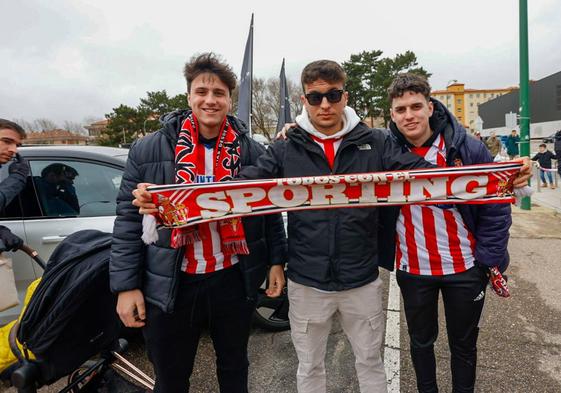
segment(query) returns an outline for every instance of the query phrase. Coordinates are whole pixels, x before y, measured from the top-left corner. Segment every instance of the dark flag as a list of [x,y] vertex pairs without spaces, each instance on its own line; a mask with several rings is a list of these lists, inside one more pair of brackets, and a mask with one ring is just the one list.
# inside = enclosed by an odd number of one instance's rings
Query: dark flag
[[238,118],[245,122],[248,127],[251,136],[251,131],[252,91],[253,58],[253,13],[252,15],[249,33],[246,44],[241,73],[240,78],[240,84],[238,100]]
[[280,73],[280,105],[276,130],[278,132],[282,129],[285,123],[292,123],[289,94],[285,72],[285,59],[283,59],[282,65]]

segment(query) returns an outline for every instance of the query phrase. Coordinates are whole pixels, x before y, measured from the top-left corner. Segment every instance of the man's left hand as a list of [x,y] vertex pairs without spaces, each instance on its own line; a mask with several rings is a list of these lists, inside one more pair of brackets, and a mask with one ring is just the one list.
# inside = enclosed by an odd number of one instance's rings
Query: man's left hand
[[284,273],[284,269],[282,265],[274,265],[270,267],[269,276],[269,283],[268,287],[265,292],[267,296],[272,297],[276,297],[280,296],[286,283]]
[[527,157],[521,157],[514,160],[522,163],[523,165],[518,175],[513,183],[514,188],[522,188],[528,185],[528,182],[532,175],[531,170],[531,160]]

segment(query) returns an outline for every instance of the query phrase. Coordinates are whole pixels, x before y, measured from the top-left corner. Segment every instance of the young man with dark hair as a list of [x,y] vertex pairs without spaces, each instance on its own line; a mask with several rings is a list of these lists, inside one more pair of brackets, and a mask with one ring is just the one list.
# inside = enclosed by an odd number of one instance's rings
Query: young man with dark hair
[[[0,214],[4,215],[4,211],[11,201],[24,189],[29,171],[29,167],[27,161],[20,156],[17,152],[18,147],[21,146],[22,141],[26,136],[24,129],[14,122],[4,119],[0,119],[0,166],[10,163],[8,170],[9,175],[5,180],[0,183]],[[0,238],[3,242],[4,246],[7,251],[16,250],[23,243],[22,239],[15,235],[6,227],[0,225]]]
[[552,159],[559,159],[559,157],[555,154],[548,150],[546,144],[543,143],[539,145],[539,151],[532,159],[532,161],[537,161],[539,165],[540,169],[540,178],[542,182],[542,186],[547,188],[546,175],[547,175],[551,189],[556,189],[555,185],[553,181],[553,176],[554,172],[550,171],[546,171],[542,169],[547,169],[551,170],[552,166]]
[[[382,283],[378,276],[378,253],[383,246],[378,241],[378,208],[354,208],[294,211],[288,212],[289,253],[288,264],[288,293],[290,304],[291,335],[298,357],[297,387],[299,393],[326,393],[325,357],[327,341],[335,314],[339,314],[341,324],[351,344],[356,360],[355,366],[361,393],[378,393],[388,391],[381,353],[384,319],[382,301]],[[277,141],[259,159],[255,167],[246,168],[241,175],[250,178],[268,178],[312,176],[404,169],[430,165],[417,156],[394,149],[383,131],[371,129],[361,122],[353,109],[347,106],[348,94],[345,90],[346,75],[342,67],[334,61],[320,60],[308,64],[302,72],[301,80],[304,92],[301,97],[304,109],[296,119],[297,126],[287,133],[287,140]]]
[[[268,295],[279,296],[284,285],[283,265],[286,255],[286,239],[281,215],[257,216],[242,219],[242,225],[234,219],[204,224],[184,229],[158,229],[158,241],[147,246],[142,241],[142,215],[156,212],[146,189],[147,184],[194,183],[232,180],[243,167],[254,164],[265,149],[249,137],[243,123],[228,114],[231,107],[231,95],[237,80],[229,66],[210,52],[193,58],[185,67],[190,110],[180,110],[163,116],[161,129],[135,142],[131,147],[119,193],[110,266],[110,282],[112,290],[118,293],[117,313],[127,327],[142,327],[149,357],[154,366],[156,377],[155,392],[176,393],[189,391],[189,381],[202,328],[208,326],[216,353],[217,373],[221,393],[244,393],[248,391],[248,361],[247,346],[257,290],[264,280],[270,262]],[[150,201],[139,209],[134,197]]]
[[[503,272],[509,261],[507,247],[511,217],[510,206],[505,204],[460,205],[411,205],[385,209],[382,219],[385,228],[384,235],[388,244],[397,243],[393,253],[383,255],[384,263],[393,263],[395,255],[398,282],[403,298],[410,339],[411,355],[416,374],[419,393],[438,392],[436,377],[436,365],[433,345],[438,335],[438,296],[442,291],[451,356],[453,393],[474,392],[476,370],[478,325],[483,305],[488,278],[487,274],[489,267],[497,267]],[[440,167],[476,164],[492,162],[492,157],[482,142],[468,136],[465,130],[442,104],[430,97],[431,88],[425,78],[414,74],[406,73],[397,76],[388,90],[391,107],[391,136],[404,152],[409,151]]]

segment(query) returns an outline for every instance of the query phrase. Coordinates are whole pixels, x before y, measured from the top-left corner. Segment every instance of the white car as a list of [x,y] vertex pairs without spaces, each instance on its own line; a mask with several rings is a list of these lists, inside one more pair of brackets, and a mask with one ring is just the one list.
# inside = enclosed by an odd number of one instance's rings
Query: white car
[[[19,153],[29,161],[31,170],[25,190],[8,207],[0,219],[0,225],[6,226],[15,234],[22,238],[27,245],[36,250],[43,259],[47,260],[54,249],[67,235],[79,230],[91,228],[111,233],[115,217],[116,197],[120,184],[128,150],[115,148],[94,146],[31,146],[19,148]],[[41,276],[42,270],[30,257],[21,252],[5,253],[12,258],[17,287],[21,304],[26,289],[30,282]],[[20,311],[21,305],[0,313],[0,326],[16,318]],[[0,182],[8,175],[8,165],[4,165],[0,170]]]

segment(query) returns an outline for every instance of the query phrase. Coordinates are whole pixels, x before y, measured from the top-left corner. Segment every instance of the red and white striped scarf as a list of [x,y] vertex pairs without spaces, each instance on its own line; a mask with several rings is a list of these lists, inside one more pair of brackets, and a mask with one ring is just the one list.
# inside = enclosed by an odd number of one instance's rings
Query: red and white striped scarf
[[[204,146],[198,143],[199,137],[199,126],[196,118],[192,112],[184,121],[181,128],[175,150],[175,171],[177,184],[197,183],[197,174],[205,174],[204,153]],[[214,148],[214,166],[213,171],[216,182],[232,181],[241,168],[239,133],[231,125],[229,121],[225,118],[220,128],[220,132]],[[242,222],[240,218],[230,218],[219,222],[219,230],[223,251],[226,255],[239,254],[249,254]],[[203,223],[196,226],[185,228],[177,228],[173,229],[171,240],[171,247],[176,248],[192,244],[198,240],[211,241],[200,236],[200,226],[209,224]],[[171,212],[182,207],[176,203],[167,207]],[[162,211],[161,215],[167,212]]]

